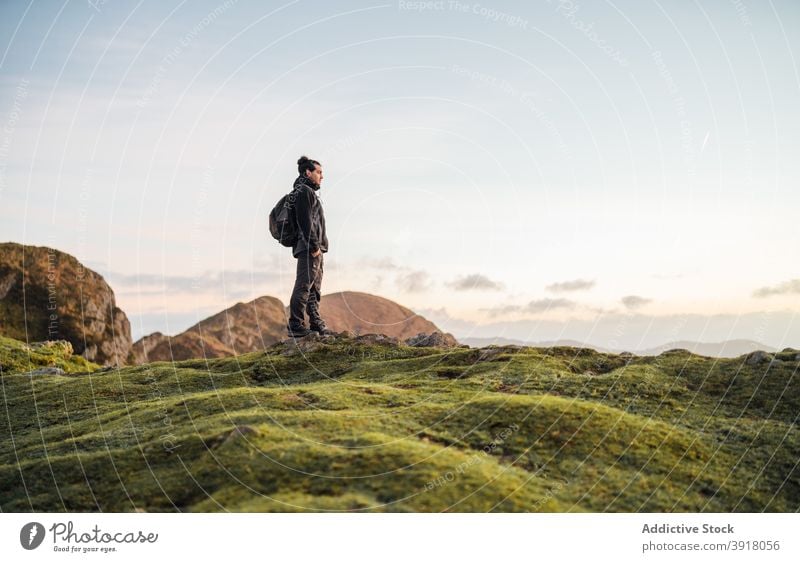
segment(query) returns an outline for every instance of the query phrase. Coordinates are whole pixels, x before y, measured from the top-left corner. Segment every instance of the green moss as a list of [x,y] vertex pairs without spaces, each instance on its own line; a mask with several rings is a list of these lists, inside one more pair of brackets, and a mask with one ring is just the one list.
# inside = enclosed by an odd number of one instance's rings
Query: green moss
[[68,341],[47,341],[28,344],[8,337],[0,336],[0,375],[26,372],[43,367],[57,367],[68,373],[79,373],[97,370],[99,366],[73,353],[73,346]]
[[[286,345],[232,358],[152,364],[73,376],[30,376],[6,372],[1,381],[8,412],[0,426],[0,440],[11,445],[0,450],[0,508],[5,511],[493,511],[796,511],[800,505],[800,489],[796,459],[800,457],[800,438],[795,421],[800,390],[795,361],[749,366],[740,359],[713,359],[677,351],[656,357],[618,356],[571,348],[478,350],[442,350],[359,343],[354,340],[320,345],[311,352],[291,355]],[[2,359],[17,373],[28,369],[18,359],[8,360],[16,344],[4,342]]]

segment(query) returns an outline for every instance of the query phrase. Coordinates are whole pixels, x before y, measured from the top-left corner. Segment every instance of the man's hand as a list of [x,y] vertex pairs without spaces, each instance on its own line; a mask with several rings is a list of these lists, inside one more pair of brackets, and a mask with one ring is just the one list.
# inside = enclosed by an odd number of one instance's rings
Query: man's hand
[[316,257],[320,255],[321,251],[322,250],[318,248],[316,251],[317,252],[312,252],[311,255],[312,257]]

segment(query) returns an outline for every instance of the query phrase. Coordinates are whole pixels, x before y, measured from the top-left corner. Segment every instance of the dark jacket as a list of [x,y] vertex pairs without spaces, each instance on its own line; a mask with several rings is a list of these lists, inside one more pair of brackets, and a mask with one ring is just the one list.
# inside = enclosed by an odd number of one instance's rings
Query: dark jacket
[[321,201],[316,193],[320,189],[319,185],[315,184],[305,176],[299,176],[293,183],[298,192],[294,207],[300,233],[298,241],[293,247],[293,256],[297,257],[300,253],[307,251],[315,252],[318,248],[324,253],[328,251],[328,242],[325,225],[325,219]]

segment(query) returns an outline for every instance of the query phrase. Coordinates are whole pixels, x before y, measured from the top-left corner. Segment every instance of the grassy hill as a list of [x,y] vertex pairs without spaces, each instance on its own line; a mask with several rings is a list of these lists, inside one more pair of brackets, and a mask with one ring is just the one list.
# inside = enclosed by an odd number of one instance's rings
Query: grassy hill
[[[113,370],[47,375],[12,374],[7,364],[1,378],[5,409],[0,426],[0,510],[5,511],[339,511],[712,511],[797,511],[800,507],[800,433],[796,425],[800,404],[797,352],[768,354],[763,362],[708,358],[673,350],[656,357],[604,354],[581,348],[413,348],[361,338],[302,343],[302,349],[281,343],[267,350],[230,358],[155,363]],[[3,338],[3,358],[18,344]]]

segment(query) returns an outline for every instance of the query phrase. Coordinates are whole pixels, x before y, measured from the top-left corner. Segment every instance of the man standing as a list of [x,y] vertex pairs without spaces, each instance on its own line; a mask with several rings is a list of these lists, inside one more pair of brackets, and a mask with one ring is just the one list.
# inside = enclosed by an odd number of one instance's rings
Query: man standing
[[[297,191],[294,206],[299,232],[298,241],[293,247],[293,255],[297,260],[296,279],[290,301],[290,315],[288,325],[289,337],[303,337],[314,331],[324,335],[334,333],[327,328],[319,313],[319,304],[321,297],[321,285],[323,274],[323,254],[328,251],[328,242],[326,234],[324,213],[321,202],[316,193],[320,188],[323,177],[321,164],[302,155],[298,161],[299,176],[293,184]],[[309,315],[310,330],[305,327],[304,311]]]

